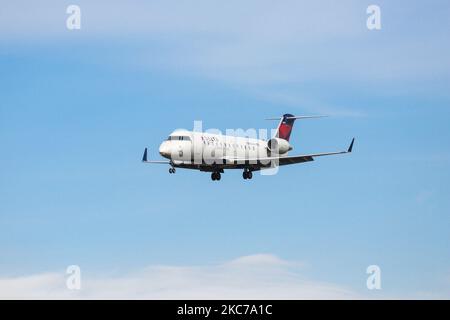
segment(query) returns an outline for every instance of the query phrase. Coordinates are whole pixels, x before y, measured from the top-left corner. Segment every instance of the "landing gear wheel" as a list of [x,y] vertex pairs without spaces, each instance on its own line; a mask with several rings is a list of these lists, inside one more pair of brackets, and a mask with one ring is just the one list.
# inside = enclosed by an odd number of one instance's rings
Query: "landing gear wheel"
[[252,179],[252,172],[248,170],[244,170],[243,174],[243,178],[246,180],[247,179]]
[[176,169],[174,168],[170,168],[169,171],[170,174],[174,174],[176,171]]
[[211,174],[211,178],[213,181],[217,181],[215,180],[219,181],[221,178],[221,174],[218,172],[214,172]]

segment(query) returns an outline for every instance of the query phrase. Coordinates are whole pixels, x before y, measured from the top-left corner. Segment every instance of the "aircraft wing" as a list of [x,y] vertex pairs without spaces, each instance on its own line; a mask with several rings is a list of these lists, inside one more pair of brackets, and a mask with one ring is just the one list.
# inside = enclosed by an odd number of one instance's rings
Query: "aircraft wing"
[[167,160],[168,161],[160,160],[162,161],[157,160],[153,161],[154,160],[149,160],[147,161],[142,161],[143,163],[154,164],[171,164],[171,162]]
[[143,163],[160,164],[170,164],[171,162],[167,160],[168,161],[162,160],[148,160],[147,157],[148,152],[146,147],[144,153],[142,160]]
[[273,163],[274,163],[280,166],[285,165],[314,161],[314,157],[351,153],[353,148],[354,138],[353,138],[350,145],[346,151],[331,152],[325,153],[320,153],[303,155],[287,156],[276,157],[252,158],[241,159],[239,158],[225,158],[224,160],[228,161],[228,166],[232,167],[236,164],[243,165],[247,164],[251,166],[258,167],[269,167]]
[[279,164],[280,165],[286,165],[305,162],[314,161],[314,158],[317,157],[323,156],[334,155],[343,154],[351,152],[352,151],[342,151],[338,152],[323,153],[304,155],[292,156],[282,157],[278,158]]

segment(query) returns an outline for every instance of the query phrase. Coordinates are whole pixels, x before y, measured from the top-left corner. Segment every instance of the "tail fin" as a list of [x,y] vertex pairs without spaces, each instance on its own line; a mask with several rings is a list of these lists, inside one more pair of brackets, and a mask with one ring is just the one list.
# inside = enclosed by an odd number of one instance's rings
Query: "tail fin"
[[265,119],[268,120],[280,120],[275,137],[283,139],[289,141],[290,136],[293,128],[294,123],[296,119],[302,119],[315,118],[328,117],[323,115],[315,116],[295,116],[291,114],[285,114],[280,118],[275,118]]
[[277,129],[276,138],[280,138],[289,141],[290,136],[292,131],[295,120],[294,116],[290,114],[284,114],[281,120]]

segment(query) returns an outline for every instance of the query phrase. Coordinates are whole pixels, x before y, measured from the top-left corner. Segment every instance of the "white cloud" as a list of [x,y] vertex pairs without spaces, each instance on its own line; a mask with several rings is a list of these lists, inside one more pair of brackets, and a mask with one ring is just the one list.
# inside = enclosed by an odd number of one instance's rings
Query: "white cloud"
[[7,299],[15,298],[24,299],[176,299],[348,299],[361,298],[353,291],[338,285],[306,279],[302,273],[302,264],[283,260],[273,255],[267,254],[257,254],[240,258],[220,264],[207,266],[150,266],[141,270],[124,275],[114,276],[100,276],[93,278],[84,277],[82,268],[82,289],[78,291],[71,291],[65,288],[66,278],[65,273],[49,273],[18,277],[0,278],[0,299]]
[[[73,32],[65,29],[65,4],[55,0],[46,0],[37,2],[11,2],[3,4],[0,13],[0,40],[50,43],[55,41],[59,44],[79,41],[88,43],[102,39],[102,43],[138,43],[138,48],[128,51],[129,57],[123,57],[120,51],[113,63],[137,63],[139,68],[160,69],[171,72],[188,74],[221,82],[275,103],[299,112],[319,112],[323,110],[332,115],[359,115],[364,106],[344,106],[334,105],[333,97],[324,98],[324,94],[336,90],[354,92],[360,88],[376,88],[377,94],[409,94],[430,90],[443,94],[450,71],[449,55],[450,47],[445,41],[449,28],[447,20],[434,16],[440,13],[419,5],[404,5],[381,1],[383,30],[370,32],[366,28],[366,8],[369,2],[356,0],[336,1],[331,0],[311,1],[288,0],[281,3],[268,0],[232,1],[212,1],[208,0],[190,1],[76,1],[82,11],[82,30]],[[305,84],[322,87],[323,92],[310,92]]]

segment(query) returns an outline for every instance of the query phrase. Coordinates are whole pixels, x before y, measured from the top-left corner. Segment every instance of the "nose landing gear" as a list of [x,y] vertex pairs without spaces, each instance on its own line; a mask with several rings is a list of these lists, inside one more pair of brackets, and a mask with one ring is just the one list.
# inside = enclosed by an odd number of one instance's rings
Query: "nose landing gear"
[[170,168],[169,171],[170,174],[172,174],[176,173],[176,169],[174,168]]

